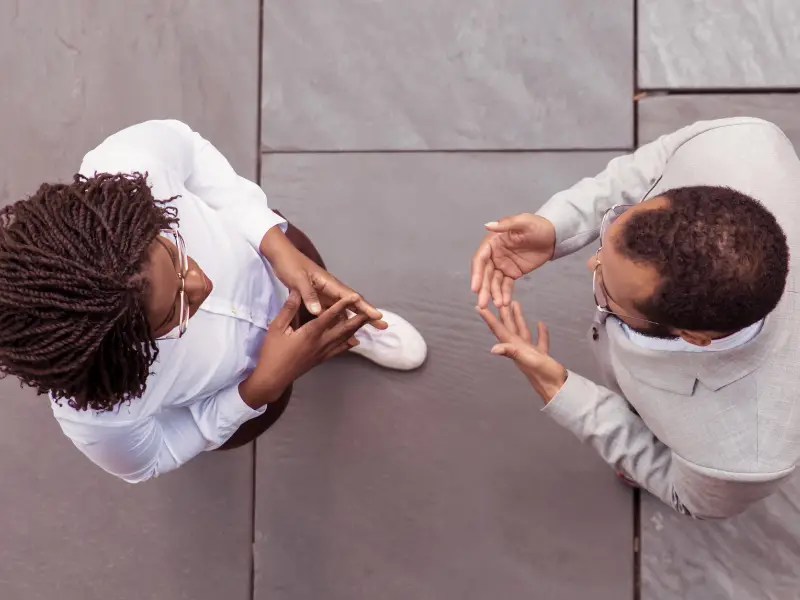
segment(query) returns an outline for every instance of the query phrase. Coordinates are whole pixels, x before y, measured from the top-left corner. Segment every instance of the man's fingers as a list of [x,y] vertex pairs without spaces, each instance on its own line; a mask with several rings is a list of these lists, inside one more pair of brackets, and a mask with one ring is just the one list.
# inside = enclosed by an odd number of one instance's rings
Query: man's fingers
[[477,308],[478,312],[487,324],[490,329],[500,342],[512,342],[512,334],[507,329],[488,308]]
[[492,277],[494,272],[494,268],[491,262],[486,263],[483,273],[483,278],[478,299],[478,306],[482,308],[487,308],[491,297],[491,293],[490,289]]
[[498,221],[494,221],[486,223],[485,226],[486,229],[494,233],[503,233],[508,231],[512,227],[513,221],[513,217],[509,218],[503,218]]
[[544,354],[549,354],[549,348],[550,344],[548,327],[542,322],[538,322],[538,337],[537,342],[535,346],[538,351]]
[[502,285],[502,289],[503,305],[508,306],[511,304],[513,297],[513,293],[515,280],[511,277],[505,276]]
[[525,341],[532,344],[532,336],[522,312],[521,305],[517,301],[511,303],[511,310],[516,328],[516,333]]
[[473,257],[471,264],[471,289],[473,293],[477,293],[480,291],[483,280],[485,265],[490,260],[491,254],[491,248],[487,239],[485,239],[481,244]]
[[503,306],[503,298],[501,286],[504,278],[503,272],[497,269],[496,269],[493,274],[491,282],[491,292],[492,298],[496,307],[500,307]]
[[270,327],[275,327],[280,331],[284,331],[291,326],[294,319],[299,309],[301,303],[301,299],[299,293],[293,289],[277,315],[270,325]]
[[491,348],[491,352],[493,355],[504,356],[516,361],[519,353],[517,347],[512,344],[508,343],[497,344]]
[[503,324],[510,333],[517,335],[518,333],[517,327],[510,307],[503,306],[499,308],[500,319]]

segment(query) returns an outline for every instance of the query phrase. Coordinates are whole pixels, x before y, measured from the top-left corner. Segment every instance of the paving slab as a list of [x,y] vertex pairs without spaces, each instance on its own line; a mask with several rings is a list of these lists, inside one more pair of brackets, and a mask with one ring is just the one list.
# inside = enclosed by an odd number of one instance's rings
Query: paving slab
[[[643,495],[641,507],[642,600],[788,600],[798,598],[800,587],[800,479],[796,477],[778,493],[735,519],[715,522],[699,522],[679,515],[648,495]],[[717,96],[713,95],[647,98],[641,101],[639,109],[639,136],[642,144],[699,119],[747,115],[769,119],[781,127],[798,148],[800,143],[800,105],[797,95],[767,95]]]
[[779,492],[740,516],[729,520],[716,522],[698,522],[682,517],[651,497],[642,497],[642,600],[795,600],[800,589],[800,478],[796,477]]
[[382,0],[272,0],[264,3],[264,47],[262,143],[265,150],[484,150],[489,149],[624,148],[632,146],[633,46],[633,3],[629,0],[563,0],[556,2],[545,0],[405,0],[399,3]]
[[800,63],[796,60],[800,52],[800,4],[793,0],[638,0],[638,84],[640,88],[767,88],[800,87]]
[[257,158],[258,50],[259,0],[233,0],[223,3],[212,0],[144,0],[133,3],[107,2],[103,0],[55,0],[51,2],[6,1],[0,2],[0,114],[4,122],[0,143],[4,175],[0,188],[0,203],[7,203],[32,192],[46,178],[69,179],[77,170],[83,155],[110,134],[133,123],[155,118],[183,118],[220,148],[238,171],[254,176]]
[[672,95],[645,97],[639,101],[638,124],[639,143],[643,144],[654,140],[658,137],[700,120],[708,120],[741,116],[749,116],[765,119],[778,125],[795,145],[800,149],[800,93],[776,93],[772,94],[700,94]]
[[[84,153],[119,128],[149,118],[177,117],[194,125],[222,149],[241,172],[253,178],[257,159],[258,0],[233,0],[223,5],[212,0],[147,0],[131,4],[96,0],[62,0],[51,2],[0,2],[0,114],[3,124],[0,146],[3,162],[0,201],[4,205],[34,191],[43,180],[66,180],[76,171]],[[62,436],[45,399],[20,389],[13,380],[5,380],[0,388],[4,414],[0,422],[0,507],[0,597],[4,600],[209,600],[221,598],[249,600],[251,583],[252,447],[232,454],[206,456],[163,478],[133,487],[95,468]]]
[[[616,600],[632,597],[632,497],[594,453],[539,412],[541,402],[511,363],[489,355],[491,336],[474,311],[468,278],[470,258],[483,234],[483,223],[505,215],[536,210],[551,194],[601,170],[614,155],[607,153],[468,154],[470,153],[265,155],[262,182],[273,204],[310,235],[335,273],[378,305],[406,316],[418,326],[430,345],[429,363],[414,374],[383,371],[354,356],[329,362],[300,380],[284,418],[256,444],[256,600],[451,600],[588,598]],[[585,337],[592,315],[591,278],[584,263],[592,249],[546,267],[520,285],[519,296],[530,320],[543,319],[551,326],[553,355],[581,373],[596,374]]]
[[0,424],[0,471],[4,480],[0,490],[0,531],[0,598],[7,600],[166,600],[213,600],[219,598],[249,600],[251,555],[252,447],[229,454],[209,454],[162,478],[133,486],[102,472],[79,453],[62,433],[45,399],[23,389],[11,378],[0,383],[0,400],[5,410]]

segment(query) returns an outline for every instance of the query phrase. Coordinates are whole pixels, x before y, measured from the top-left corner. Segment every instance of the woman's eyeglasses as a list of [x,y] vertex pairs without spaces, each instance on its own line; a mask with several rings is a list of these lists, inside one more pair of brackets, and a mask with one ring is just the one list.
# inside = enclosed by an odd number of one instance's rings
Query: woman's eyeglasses
[[177,339],[181,337],[185,334],[188,324],[190,313],[190,308],[186,297],[185,286],[185,280],[188,272],[189,264],[184,240],[177,229],[169,229],[162,232],[166,237],[172,241],[177,249],[177,269],[176,273],[179,280],[179,290],[178,294],[179,308],[179,324],[168,333],[158,338],[160,340],[173,339]]

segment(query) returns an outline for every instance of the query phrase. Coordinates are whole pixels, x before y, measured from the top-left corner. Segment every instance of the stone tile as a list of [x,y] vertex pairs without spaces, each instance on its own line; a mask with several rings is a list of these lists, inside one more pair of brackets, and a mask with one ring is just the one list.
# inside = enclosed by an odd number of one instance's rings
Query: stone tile
[[[404,315],[417,325],[429,343],[430,361],[421,371],[407,374],[382,371],[356,357],[344,357],[318,368],[299,381],[285,417],[257,443],[256,600],[443,600],[557,598],[621,599],[632,596],[632,496],[592,451],[538,412],[541,404],[514,365],[489,355],[490,334],[474,312],[468,279],[469,262],[488,220],[538,207],[554,192],[600,170],[612,156],[608,153],[458,154],[281,154],[264,157],[263,182],[273,204],[312,236],[332,271],[378,305]],[[594,309],[586,267],[588,251],[546,267],[520,286],[520,297],[530,319],[543,319],[551,325],[553,354],[582,373],[595,373],[584,337]]]
[[783,130],[796,147],[800,149],[800,94],[758,94],[714,95],[679,95],[646,97],[639,101],[638,124],[639,142],[643,144],[652,141],[658,137],[700,120],[707,120],[740,116],[749,116],[761,118],[773,122]]
[[485,149],[622,148],[632,145],[633,33],[633,3],[629,0],[616,0],[599,5],[595,0],[462,0],[456,3],[433,0],[376,1],[372,0],[331,0],[319,1],[275,0],[264,3],[264,49],[262,142],[264,150],[412,150]]
[[0,382],[0,397],[5,413],[0,422],[0,471],[4,475],[0,495],[2,510],[2,542],[0,546],[0,598],[11,600],[82,600],[249,599],[251,554],[252,448],[246,448],[231,454],[209,454],[162,478],[133,486],[102,472],[81,455],[62,434],[45,399],[21,388],[11,379]]
[[[0,203],[6,204],[32,192],[43,180],[66,179],[77,170],[82,155],[113,131],[142,119],[172,117],[192,123],[231,157],[233,164],[244,174],[254,176],[257,154],[258,0],[234,0],[223,5],[211,0],[149,0],[133,3],[111,3],[98,0],[63,0],[54,2],[0,2],[0,114],[3,124],[0,146],[5,176],[0,184]],[[7,381],[0,388],[5,413],[0,422],[0,502],[3,512],[0,540],[0,598],[34,600],[133,600],[249,598],[251,561],[252,449],[228,455],[207,456],[158,481],[131,487],[93,467],[62,435],[45,401]]]
[[6,1],[0,2],[0,71],[3,81],[0,93],[0,116],[4,122],[0,146],[4,172],[14,175],[0,183],[0,203],[7,203],[33,191],[45,179],[68,179],[78,169],[82,155],[108,135],[128,125],[152,118],[176,118],[185,120],[219,147],[239,172],[253,177],[257,159],[258,45],[259,0],[233,0],[224,4],[211,0],[146,0],[134,3],[117,3],[100,0],[59,0],[51,2]]
[[638,0],[638,83],[641,88],[677,88],[800,87],[800,63],[795,59],[800,53],[800,4],[792,0],[735,0],[719,1],[697,0]]
[[713,522],[698,522],[680,516],[650,497],[644,499],[642,509],[642,600],[790,600],[798,598],[800,587],[800,480],[796,477],[783,490],[741,516],[727,521]]

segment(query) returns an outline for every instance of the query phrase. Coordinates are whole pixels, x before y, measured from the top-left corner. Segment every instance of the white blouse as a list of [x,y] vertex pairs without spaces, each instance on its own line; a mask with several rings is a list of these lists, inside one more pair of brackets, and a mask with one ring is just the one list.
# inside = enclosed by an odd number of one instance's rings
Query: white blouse
[[215,284],[212,293],[189,323],[182,339],[158,341],[159,356],[152,369],[144,395],[109,412],[77,411],[64,402],[51,404],[64,434],[93,462],[110,473],[134,484],[177,468],[201,452],[219,447],[246,421],[264,412],[249,408],[238,394],[238,384],[253,370],[270,320],[277,314],[288,294],[258,250],[264,234],[273,226],[286,227],[286,222],[268,208],[266,196],[258,185],[237,175],[224,157],[210,143],[179,121],[148,121],[112,135],[85,157],[79,172],[88,177],[101,172],[119,173],[146,172],[156,200],[180,195],[172,204],[179,210],[179,229],[186,243],[187,251]]

